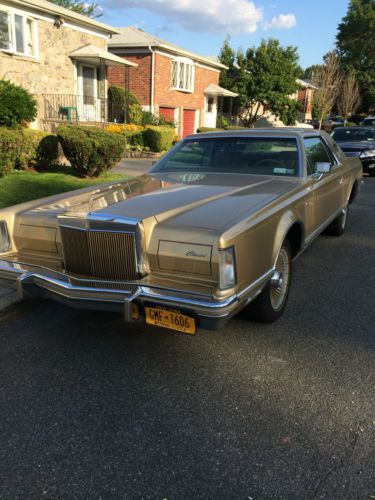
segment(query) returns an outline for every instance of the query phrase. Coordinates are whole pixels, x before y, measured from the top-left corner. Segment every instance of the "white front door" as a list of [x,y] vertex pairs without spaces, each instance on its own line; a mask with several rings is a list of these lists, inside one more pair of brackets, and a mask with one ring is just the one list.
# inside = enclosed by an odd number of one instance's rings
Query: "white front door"
[[78,113],[80,121],[100,121],[100,101],[98,98],[98,69],[94,66],[84,64],[80,64],[78,68],[78,80],[79,108]]
[[206,104],[205,109],[205,116],[204,123],[205,127],[215,128],[216,127],[217,115],[217,103],[218,101],[217,96],[206,96],[205,100]]

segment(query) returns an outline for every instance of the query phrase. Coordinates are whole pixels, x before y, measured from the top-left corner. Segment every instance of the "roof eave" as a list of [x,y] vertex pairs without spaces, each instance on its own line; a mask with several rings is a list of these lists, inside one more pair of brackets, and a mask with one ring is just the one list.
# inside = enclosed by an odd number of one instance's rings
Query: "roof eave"
[[[39,2],[39,0],[11,0],[16,4],[23,6],[28,6],[36,10],[52,14],[61,16],[65,19],[74,21],[97,29],[98,31],[103,32],[109,35],[121,33],[117,29],[113,27],[100,22],[66,8],[57,5],[51,2],[44,2]],[[47,3],[50,5],[45,5]]]
[[189,51],[179,50],[169,45],[156,42],[150,43],[123,43],[110,41],[109,44],[109,48],[117,49],[136,48],[151,48],[153,49],[158,48],[177,55],[180,55],[191,58],[199,62],[203,63],[216,69],[229,69],[228,67],[221,63],[208,59],[203,56],[200,56]]

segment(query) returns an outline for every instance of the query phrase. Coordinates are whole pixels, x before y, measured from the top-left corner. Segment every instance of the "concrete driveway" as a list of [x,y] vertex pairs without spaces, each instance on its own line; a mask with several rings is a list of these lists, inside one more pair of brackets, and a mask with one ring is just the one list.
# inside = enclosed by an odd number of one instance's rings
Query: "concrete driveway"
[[25,303],[0,318],[0,498],[21,498],[230,499],[322,499],[373,498],[375,494],[374,472],[375,440],[374,392],[375,386],[375,275],[374,271],[375,237],[375,179],[366,179],[364,190],[351,208],[348,232],[341,238],[321,237],[296,261],[289,304],[284,316],[274,325],[252,324],[238,316],[219,332],[202,331],[193,337],[142,325],[126,325],[118,315],[73,310],[49,301]]

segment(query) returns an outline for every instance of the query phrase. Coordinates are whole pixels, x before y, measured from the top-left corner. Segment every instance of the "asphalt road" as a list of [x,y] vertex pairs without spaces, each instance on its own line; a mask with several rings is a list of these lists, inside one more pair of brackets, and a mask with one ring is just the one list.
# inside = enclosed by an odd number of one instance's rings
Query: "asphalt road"
[[374,498],[375,430],[374,398],[375,378],[374,336],[375,332],[375,179],[366,179],[364,190],[351,208],[348,232],[341,238],[321,236],[296,262],[290,301],[284,316],[275,325],[250,324],[240,318],[233,319],[224,330],[216,332],[201,331],[194,337],[151,327],[125,325],[120,317],[98,312],[81,312],[50,302],[38,302],[22,305],[0,319],[0,498],[113,499],[303,499],[307,498],[348,499]]

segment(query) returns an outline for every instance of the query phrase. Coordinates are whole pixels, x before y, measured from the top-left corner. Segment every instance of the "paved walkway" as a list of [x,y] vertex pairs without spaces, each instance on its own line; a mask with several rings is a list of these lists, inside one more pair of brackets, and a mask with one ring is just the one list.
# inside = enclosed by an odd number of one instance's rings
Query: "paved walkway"
[[120,161],[118,165],[112,169],[112,172],[117,172],[122,173],[129,176],[138,176],[142,175],[147,172],[152,166],[155,162],[155,160],[144,158],[125,158]]

